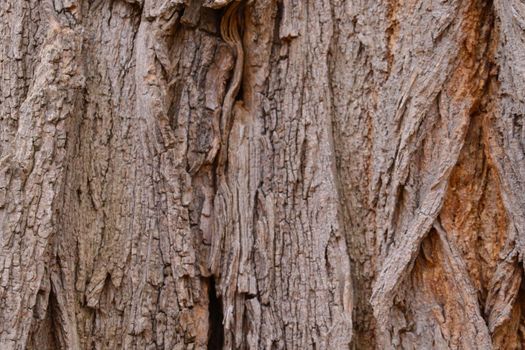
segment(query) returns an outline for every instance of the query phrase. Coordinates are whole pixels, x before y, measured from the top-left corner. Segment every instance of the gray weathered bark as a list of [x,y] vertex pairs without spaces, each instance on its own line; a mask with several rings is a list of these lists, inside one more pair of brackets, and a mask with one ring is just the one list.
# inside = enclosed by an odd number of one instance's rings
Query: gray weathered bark
[[525,232],[525,3],[521,0],[376,1],[346,0],[3,0],[0,4],[0,228],[0,349],[520,349],[525,347],[525,292],[522,285]]

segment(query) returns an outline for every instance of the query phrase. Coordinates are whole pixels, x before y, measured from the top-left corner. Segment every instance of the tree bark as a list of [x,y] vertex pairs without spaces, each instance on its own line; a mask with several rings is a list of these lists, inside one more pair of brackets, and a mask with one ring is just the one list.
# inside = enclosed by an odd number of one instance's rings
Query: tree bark
[[525,292],[522,263],[525,251],[525,6],[522,0],[375,1],[337,0],[3,0],[0,4],[0,288],[0,349],[525,349]]

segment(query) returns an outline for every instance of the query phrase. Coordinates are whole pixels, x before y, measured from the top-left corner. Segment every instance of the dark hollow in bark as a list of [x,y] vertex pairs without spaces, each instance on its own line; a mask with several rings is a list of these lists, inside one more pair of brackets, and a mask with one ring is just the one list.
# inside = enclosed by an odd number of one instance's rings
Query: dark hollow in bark
[[210,277],[208,280],[208,288],[209,307],[208,311],[209,313],[209,335],[207,348],[210,350],[219,350],[223,348],[224,337],[223,324],[223,319],[222,304],[219,297],[217,295],[214,278]]

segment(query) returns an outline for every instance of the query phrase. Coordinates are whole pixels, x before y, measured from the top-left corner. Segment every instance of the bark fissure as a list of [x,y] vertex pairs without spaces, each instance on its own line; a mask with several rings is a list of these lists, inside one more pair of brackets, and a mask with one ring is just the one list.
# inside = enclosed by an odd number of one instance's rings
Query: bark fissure
[[209,294],[208,292],[209,306],[208,312],[209,314],[209,320],[210,328],[207,347],[210,350],[219,350],[223,348],[224,339],[223,322],[223,317],[222,304],[220,298],[217,294],[214,278],[210,277],[208,282]]

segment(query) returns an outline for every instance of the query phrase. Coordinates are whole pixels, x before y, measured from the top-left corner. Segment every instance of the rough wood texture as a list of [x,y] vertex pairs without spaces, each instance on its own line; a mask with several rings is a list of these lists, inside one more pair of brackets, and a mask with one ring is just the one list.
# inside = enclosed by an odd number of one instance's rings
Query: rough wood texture
[[2,0],[0,10],[0,349],[525,349],[525,297],[522,262],[525,255],[525,7],[522,0],[375,1],[350,0]]

